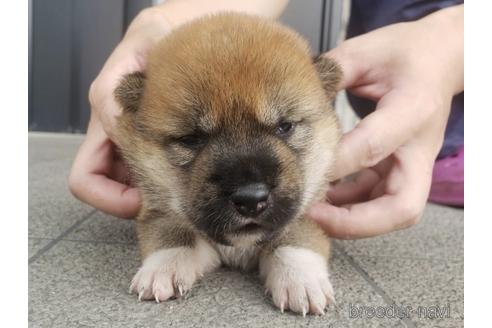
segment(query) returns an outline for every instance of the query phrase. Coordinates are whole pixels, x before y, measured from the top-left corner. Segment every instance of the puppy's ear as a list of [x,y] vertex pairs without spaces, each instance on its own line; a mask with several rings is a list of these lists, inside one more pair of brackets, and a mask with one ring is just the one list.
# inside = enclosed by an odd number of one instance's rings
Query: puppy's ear
[[116,89],[115,88],[114,94],[116,99],[122,107],[125,112],[135,112],[138,110],[143,93],[145,81],[145,74],[142,72],[135,72],[125,76]]
[[320,79],[327,94],[330,99],[334,98],[337,92],[338,85],[340,84],[342,77],[342,70],[340,66],[332,59],[326,56],[320,55],[313,59],[313,63],[318,73]]

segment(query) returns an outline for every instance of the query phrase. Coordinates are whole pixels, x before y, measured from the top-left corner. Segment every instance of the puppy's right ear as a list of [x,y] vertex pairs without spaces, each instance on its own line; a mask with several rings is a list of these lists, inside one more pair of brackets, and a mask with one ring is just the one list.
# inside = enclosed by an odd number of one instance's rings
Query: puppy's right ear
[[143,93],[145,81],[145,74],[142,72],[135,72],[125,76],[116,89],[115,88],[114,94],[116,99],[122,107],[125,112],[136,112],[140,105],[141,100]]

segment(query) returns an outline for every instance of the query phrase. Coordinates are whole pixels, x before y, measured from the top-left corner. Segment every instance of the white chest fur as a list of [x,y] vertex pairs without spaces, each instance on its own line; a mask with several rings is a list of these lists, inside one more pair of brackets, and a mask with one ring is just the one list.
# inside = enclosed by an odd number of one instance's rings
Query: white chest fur
[[259,247],[255,246],[228,246],[216,244],[216,248],[221,258],[223,264],[230,267],[239,268],[248,271],[254,269],[258,264],[259,251],[260,251]]

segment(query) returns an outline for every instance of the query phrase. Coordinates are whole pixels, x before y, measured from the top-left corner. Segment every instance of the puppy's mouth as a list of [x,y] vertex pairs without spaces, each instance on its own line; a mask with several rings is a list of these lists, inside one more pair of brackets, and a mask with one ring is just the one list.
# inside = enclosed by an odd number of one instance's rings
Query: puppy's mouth
[[242,224],[235,226],[232,230],[233,233],[239,233],[243,234],[260,232],[261,231],[266,229],[266,227],[257,222],[253,220],[245,220]]

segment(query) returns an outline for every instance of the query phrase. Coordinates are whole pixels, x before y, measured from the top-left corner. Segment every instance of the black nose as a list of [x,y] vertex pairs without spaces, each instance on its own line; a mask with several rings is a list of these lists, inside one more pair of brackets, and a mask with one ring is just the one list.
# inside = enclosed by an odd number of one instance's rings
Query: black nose
[[239,213],[245,216],[253,217],[258,215],[265,210],[267,206],[267,202],[269,194],[269,189],[266,184],[260,183],[253,183],[241,187],[236,190],[231,196],[231,200]]

